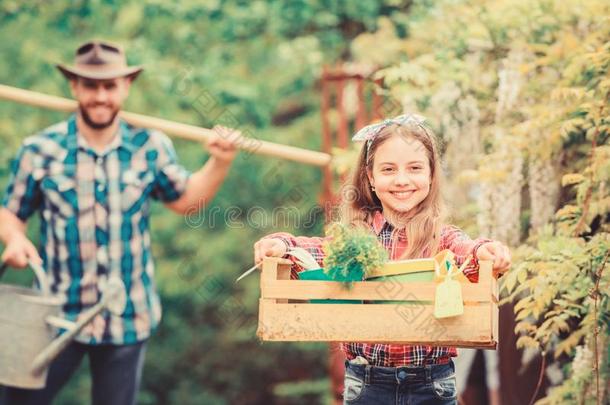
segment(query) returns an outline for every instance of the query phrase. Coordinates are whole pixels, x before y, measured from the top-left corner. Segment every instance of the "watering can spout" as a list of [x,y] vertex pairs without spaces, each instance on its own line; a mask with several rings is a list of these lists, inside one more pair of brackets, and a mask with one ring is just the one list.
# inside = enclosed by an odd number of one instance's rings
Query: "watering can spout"
[[108,280],[103,291],[101,300],[96,304],[85,312],[77,322],[72,322],[61,318],[53,317],[47,317],[46,323],[66,329],[66,332],[56,338],[42,351],[37,355],[32,364],[31,370],[34,375],[41,374],[61,351],[65,349],[78,333],[99,314],[106,309],[117,316],[123,313],[126,302],[126,296],[125,287],[122,281],[117,277],[113,277]]

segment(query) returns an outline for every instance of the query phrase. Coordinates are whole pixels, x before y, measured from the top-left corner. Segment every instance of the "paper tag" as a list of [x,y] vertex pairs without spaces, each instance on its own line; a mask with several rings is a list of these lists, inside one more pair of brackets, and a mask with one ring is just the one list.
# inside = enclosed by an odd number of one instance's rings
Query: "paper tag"
[[443,318],[461,315],[464,313],[461,285],[458,281],[453,280],[450,276],[445,278],[445,280],[436,286],[434,314],[435,318]]

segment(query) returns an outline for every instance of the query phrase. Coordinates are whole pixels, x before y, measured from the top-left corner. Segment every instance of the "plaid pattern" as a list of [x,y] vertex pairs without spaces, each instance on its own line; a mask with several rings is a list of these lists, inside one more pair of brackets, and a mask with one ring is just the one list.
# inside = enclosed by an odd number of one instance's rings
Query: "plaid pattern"
[[[359,356],[366,358],[370,365],[387,367],[414,366],[420,366],[430,364],[443,364],[448,363],[451,357],[457,356],[456,348],[450,347],[416,346],[393,344],[345,343],[341,346],[349,360]],[[455,254],[457,264],[461,265],[469,255],[473,255],[471,262],[465,269],[464,273],[471,282],[478,282],[478,261],[475,253],[481,245],[491,240],[481,238],[472,240],[458,228],[449,225],[442,228],[440,250],[449,249]],[[407,240],[399,235],[395,244],[392,240],[393,225],[386,221],[381,212],[376,212],[373,219],[372,230],[377,236],[379,241],[390,253],[390,259],[398,259],[407,247]],[[284,241],[288,246],[305,248],[317,260],[321,267],[324,267],[324,254],[322,247],[325,238],[317,237],[295,237],[287,233],[276,233],[268,236],[270,238],[278,238]],[[292,267],[291,278],[296,279],[302,268],[295,263]],[[432,326],[431,333],[434,325],[424,325],[424,327]]]
[[76,340],[90,344],[131,344],[148,338],[161,319],[161,307],[153,278],[154,274],[149,229],[149,197],[166,202],[175,201],[185,189],[189,174],[184,168],[177,164],[175,152],[169,138],[159,132],[132,127],[122,121],[117,135],[111,144],[101,153],[96,153],[77,132],[76,116],[72,115],[69,119],[26,139],[11,167],[12,175],[2,204],[22,220],[26,220],[36,211],[40,211],[40,253],[49,278],[52,293],[61,298],[66,318],[75,321],[100,299],[100,287],[109,275],[117,275],[124,281],[128,297],[126,308],[120,317],[108,313],[99,315],[82,331]]

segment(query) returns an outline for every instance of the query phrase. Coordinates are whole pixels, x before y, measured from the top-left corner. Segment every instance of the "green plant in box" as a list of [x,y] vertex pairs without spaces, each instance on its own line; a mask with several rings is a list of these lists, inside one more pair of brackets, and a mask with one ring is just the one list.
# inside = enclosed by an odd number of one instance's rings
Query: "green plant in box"
[[368,273],[384,265],[388,259],[388,254],[378,241],[375,236],[365,229],[349,227],[339,223],[334,223],[327,228],[328,241],[324,244],[323,248],[326,254],[325,263],[325,273],[333,280],[343,282],[348,289],[354,281],[360,281],[364,279]]

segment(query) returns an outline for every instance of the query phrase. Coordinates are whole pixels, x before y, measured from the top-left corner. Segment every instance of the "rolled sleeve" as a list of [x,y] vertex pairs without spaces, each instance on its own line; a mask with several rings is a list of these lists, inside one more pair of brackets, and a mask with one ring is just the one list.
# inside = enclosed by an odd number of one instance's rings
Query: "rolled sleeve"
[[452,226],[446,226],[443,230],[442,237],[442,241],[441,245],[443,249],[450,249],[455,255],[457,265],[462,265],[465,261],[469,259],[469,263],[463,270],[464,275],[472,282],[478,282],[479,268],[478,258],[476,254],[479,247],[482,245],[491,241],[490,239],[482,238],[472,239],[459,228]]
[[40,182],[35,178],[34,153],[28,146],[22,146],[19,151],[16,158],[11,162],[11,172],[8,184],[1,205],[7,209],[24,222],[40,207],[41,203]]
[[159,140],[157,151],[158,153],[155,182],[151,197],[164,202],[171,202],[177,200],[185,192],[191,172],[178,163],[175,150],[171,141],[167,136],[161,133],[157,133]]
[[[324,242],[328,238],[316,237],[296,237],[291,234],[283,232],[267,235],[265,239],[270,238],[282,240],[288,248],[293,247],[297,247],[302,248],[309,252],[320,266],[322,269],[324,266],[325,253],[323,247]],[[291,255],[288,254],[283,257],[287,258],[293,262],[291,269],[291,279],[298,279],[298,273],[304,270],[298,263],[297,259]]]

